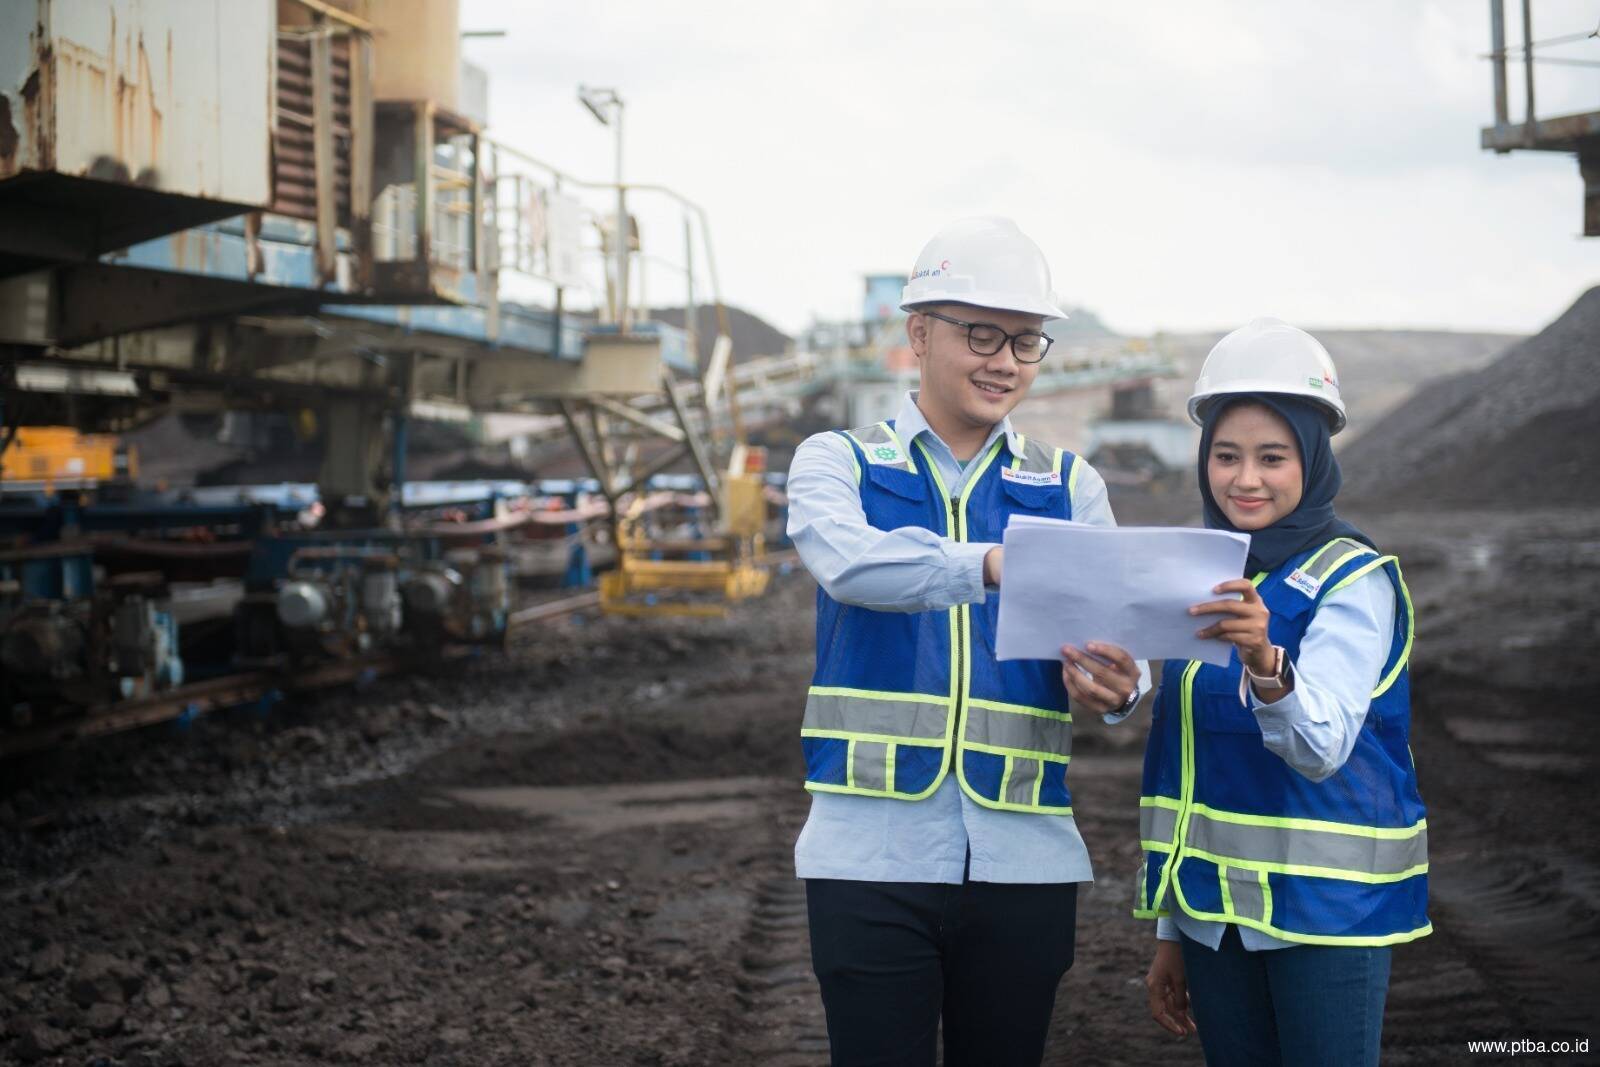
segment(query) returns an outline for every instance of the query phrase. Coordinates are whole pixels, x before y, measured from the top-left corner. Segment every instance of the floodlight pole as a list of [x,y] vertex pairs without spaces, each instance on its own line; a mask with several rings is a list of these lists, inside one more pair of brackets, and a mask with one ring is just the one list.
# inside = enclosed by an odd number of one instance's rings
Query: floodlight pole
[[614,267],[615,283],[613,287],[614,317],[619,333],[627,333],[629,312],[628,297],[628,218],[626,210],[626,191],[623,182],[622,158],[623,136],[623,101],[615,89],[597,89],[580,85],[578,93],[580,101],[602,125],[615,126],[615,181],[617,196],[617,204],[614,236]]
[[623,181],[623,102],[613,91],[612,98],[614,105],[616,144],[615,152],[617,197],[616,226],[617,319],[619,333],[627,334],[629,325],[629,282],[628,247],[630,238],[628,216],[626,206],[626,191]]

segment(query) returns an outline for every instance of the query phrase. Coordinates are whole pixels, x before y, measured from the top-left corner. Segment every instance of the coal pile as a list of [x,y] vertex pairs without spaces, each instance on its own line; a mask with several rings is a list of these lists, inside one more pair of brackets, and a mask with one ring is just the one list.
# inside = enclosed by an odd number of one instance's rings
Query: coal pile
[[1518,344],[1489,366],[1427,385],[1340,454],[1346,478],[1345,498],[1365,504],[1452,507],[1584,507],[1600,503],[1600,436],[1592,430],[1596,401],[1600,399],[1600,287],[1595,287],[1539,334]]

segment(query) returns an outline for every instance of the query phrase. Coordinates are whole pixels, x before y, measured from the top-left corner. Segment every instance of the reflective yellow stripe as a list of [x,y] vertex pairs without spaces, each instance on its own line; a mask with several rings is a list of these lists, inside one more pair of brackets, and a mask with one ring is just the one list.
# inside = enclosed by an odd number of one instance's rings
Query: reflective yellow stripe
[[911,738],[894,735],[866,733],[844,730],[803,727],[800,732],[802,737],[843,740],[857,740],[883,742],[918,747],[943,748],[945,743],[943,739],[933,739]]
[[[1075,488],[1081,466],[1081,457],[1074,455],[1072,467],[1069,473],[1067,480],[1069,499],[1070,501],[1071,494],[1075,492]],[[1061,461],[1061,457],[1059,451],[1056,461],[1058,469]]]
[[1072,719],[1071,713],[1047,708],[1029,706],[979,698],[972,698],[967,701],[968,706],[1023,715],[1031,715],[1070,723]]
[[964,749],[1000,755],[1042,760],[1065,765],[1071,763],[1071,756],[1050,752],[1009,747],[967,740],[963,744]]
[[935,704],[946,704],[949,698],[945,696],[905,692],[868,690],[844,687],[810,686],[807,693],[813,695],[841,696],[872,700],[919,702]]

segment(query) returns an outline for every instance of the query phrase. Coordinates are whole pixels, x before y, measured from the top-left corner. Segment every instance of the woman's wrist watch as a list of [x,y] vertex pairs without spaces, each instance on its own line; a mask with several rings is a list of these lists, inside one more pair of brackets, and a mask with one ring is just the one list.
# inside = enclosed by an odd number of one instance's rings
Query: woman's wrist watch
[[1273,666],[1270,672],[1265,676],[1255,673],[1247,663],[1244,667],[1245,672],[1252,684],[1260,691],[1284,689],[1290,685],[1292,669],[1284,649],[1274,645],[1272,649],[1273,655]]

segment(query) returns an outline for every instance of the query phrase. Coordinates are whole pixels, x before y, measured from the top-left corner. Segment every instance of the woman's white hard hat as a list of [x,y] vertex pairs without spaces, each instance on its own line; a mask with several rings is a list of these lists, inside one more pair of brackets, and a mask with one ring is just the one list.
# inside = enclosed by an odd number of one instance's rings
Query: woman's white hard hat
[[1023,233],[1014,221],[1004,217],[988,216],[962,219],[941,229],[924,247],[902,292],[901,309],[909,312],[924,304],[956,303],[1063,319],[1069,316],[1055,303],[1048,266],[1040,247]]
[[1347,423],[1335,366],[1324,346],[1308,333],[1276,318],[1260,317],[1226,335],[1210,350],[1188,402],[1188,414],[1194,422],[1203,426],[1210,403],[1216,398],[1243,393],[1283,394],[1306,398],[1324,407],[1330,416],[1331,432],[1337,434]]

